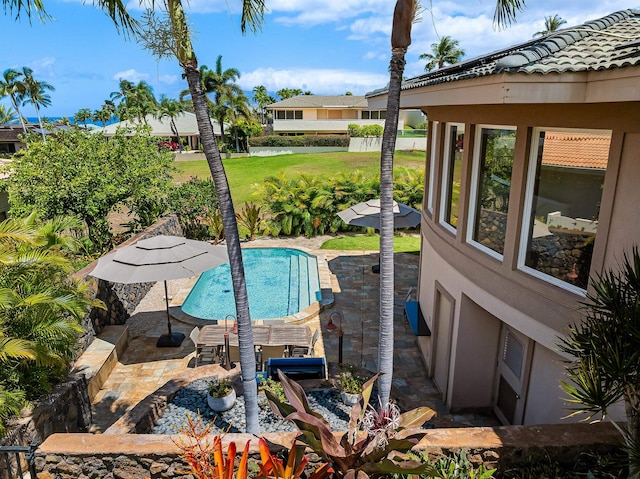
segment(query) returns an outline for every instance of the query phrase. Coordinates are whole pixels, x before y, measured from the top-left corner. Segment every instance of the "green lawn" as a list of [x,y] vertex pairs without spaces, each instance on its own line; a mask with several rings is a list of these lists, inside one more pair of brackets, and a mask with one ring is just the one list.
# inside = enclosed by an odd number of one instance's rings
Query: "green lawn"
[[[308,174],[313,175],[332,176],[357,170],[374,175],[379,173],[380,152],[360,153],[337,152],[335,153],[282,155],[269,157],[251,157],[227,159],[223,160],[234,203],[238,205],[253,199],[253,185],[260,184],[265,177],[277,175],[282,171],[287,175]],[[179,171],[174,175],[174,180],[179,183],[187,180],[192,176],[203,178],[211,177],[206,160],[195,161],[181,161],[173,163]],[[394,165],[401,168],[424,168],[425,154],[422,150],[409,152],[396,151]]]
[[[343,250],[379,250],[379,234],[373,235],[351,235],[333,239],[326,241],[321,247],[321,249]],[[394,236],[394,252],[403,252],[419,254],[420,248],[420,236]]]

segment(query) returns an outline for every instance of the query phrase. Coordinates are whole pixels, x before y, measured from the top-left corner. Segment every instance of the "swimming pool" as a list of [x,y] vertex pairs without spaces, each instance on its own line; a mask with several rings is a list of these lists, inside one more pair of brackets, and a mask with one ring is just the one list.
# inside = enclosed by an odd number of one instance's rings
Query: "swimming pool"
[[[297,313],[321,298],[317,258],[302,251],[290,248],[248,248],[242,250],[250,312],[252,320],[279,318]],[[231,313],[236,317],[236,312],[229,263],[204,272],[197,281],[182,305],[183,312],[200,319],[221,320]]]

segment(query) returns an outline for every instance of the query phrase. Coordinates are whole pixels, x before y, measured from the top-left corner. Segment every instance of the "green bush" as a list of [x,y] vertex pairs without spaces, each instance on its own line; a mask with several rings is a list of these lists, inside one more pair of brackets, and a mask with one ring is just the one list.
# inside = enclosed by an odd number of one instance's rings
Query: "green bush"
[[383,134],[384,129],[381,125],[375,124],[371,124],[373,125],[364,125],[362,128],[362,136],[367,137],[381,137]]
[[[304,175],[295,177],[275,176],[265,178],[263,185],[259,189],[266,224],[265,233],[273,236],[284,235],[297,236],[303,234],[307,236],[361,229],[346,225],[336,214],[353,205],[379,196],[379,176],[367,176],[357,171],[329,178]],[[396,201],[417,207],[421,206],[424,175],[421,171],[405,170],[396,176],[395,193]]]
[[202,220],[210,217],[218,208],[218,201],[213,180],[209,179],[202,180],[196,177],[192,177],[186,182],[172,189],[169,194],[168,203],[168,208],[170,212],[175,213],[178,218],[184,234],[188,238],[201,240],[210,238],[209,228],[204,224]]
[[357,124],[353,123],[352,123],[348,125],[348,135],[351,137],[362,137],[363,135],[361,126]]
[[315,147],[320,146],[343,147],[348,147],[349,143],[349,137],[342,135],[308,135],[286,136],[270,135],[272,136],[253,137],[249,139],[249,145],[253,147]]

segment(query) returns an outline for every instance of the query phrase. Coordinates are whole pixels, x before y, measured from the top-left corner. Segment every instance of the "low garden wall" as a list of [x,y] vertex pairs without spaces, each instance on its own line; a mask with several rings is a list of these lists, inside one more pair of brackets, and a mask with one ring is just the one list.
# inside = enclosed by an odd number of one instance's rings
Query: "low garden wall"
[[269,147],[265,146],[255,147],[251,146],[249,149],[249,156],[255,157],[256,156],[273,156],[289,154],[304,153],[310,154],[317,153],[344,152],[348,151],[348,147],[304,147],[282,146],[277,146]]
[[[354,137],[350,139],[348,151],[351,152],[377,152],[381,151],[382,139],[381,137]],[[412,137],[408,138],[396,137],[395,151],[411,151],[415,150],[426,151],[426,137]]]
[[[520,464],[537,460],[545,462],[556,461],[561,465],[570,466],[576,463],[578,456],[588,451],[592,452],[605,453],[617,450],[620,436],[610,424],[570,424],[568,425],[512,426],[488,428],[466,428],[432,429],[414,449],[428,452],[432,459],[464,449],[472,462],[503,470],[515,468]],[[79,477],[115,477],[123,479],[192,477],[174,441],[178,436],[156,435],[131,435],[55,434],[47,439],[36,452],[36,469],[40,478],[63,479],[75,479]],[[223,445],[235,440],[239,450],[250,439],[251,463],[259,459],[258,442],[256,436],[245,434],[226,434],[223,439]],[[289,447],[296,433],[263,434],[274,447]],[[308,454],[312,465],[320,459],[314,454]]]

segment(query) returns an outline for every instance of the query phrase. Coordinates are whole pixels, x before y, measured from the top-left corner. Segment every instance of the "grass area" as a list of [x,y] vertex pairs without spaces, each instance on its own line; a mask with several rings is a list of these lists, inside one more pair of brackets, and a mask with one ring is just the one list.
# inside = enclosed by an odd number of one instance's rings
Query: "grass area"
[[[286,175],[295,175],[304,174],[324,176],[335,176],[341,173],[348,173],[354,170],[359,170],[372,175],[379,174],[380,152],[362,153],[336,152],[334,153],[282,155],[269,157],[251,157],[224,159],[223,161],[234,201],[237,206],[254,199],[255,184],[261,184],[265,177],[279,175],[281,171]],[[174,176],[175,182],[180,183],[187,180],[192,176],[209,179],[210,175],[206,160],[196,160],[194,161],[182,161],[173,163],[179,171]],[[396,168],[424,168],[426,154],[422,151],[396,151],[394,164]]]
[[[351,235],[329,240],[322,244],[321,249],[344,250],[379,250],[379,234],[373,235]],[[404,252],[408,253],[419,254],[420,248],[420,235],[414,236],[394,236],[394,252]]]

